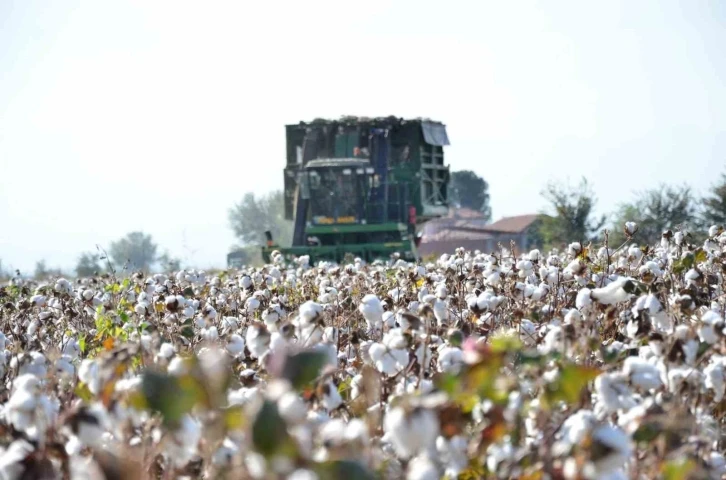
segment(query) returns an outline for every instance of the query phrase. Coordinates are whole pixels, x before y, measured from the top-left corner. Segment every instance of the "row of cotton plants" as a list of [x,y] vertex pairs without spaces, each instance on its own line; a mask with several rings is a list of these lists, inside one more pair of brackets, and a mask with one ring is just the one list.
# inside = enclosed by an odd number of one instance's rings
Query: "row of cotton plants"
[[714,225],[703,244],[694,245],[688,232],[664,232],[660,245],[637,245],[637,225],[630,223],[623,229],[630,240],[623,245],[571,243],[564,251],[519,251],[511,245],[492,253],[459,250],[424,265],[393,258],[388,262],[312,265],[305,256],[288,265],[278,253],[270,265],[215,274],[192,270],[119,278],[107,275],[70,282],[62,277],[40,282],[14,278],[0,290],[0,478],[251,478],[328,479],[403,478],[407,479],[474,478],[573,479],[722,478],[726,473],[724,450],[726,335],[724,330],[726,233]]

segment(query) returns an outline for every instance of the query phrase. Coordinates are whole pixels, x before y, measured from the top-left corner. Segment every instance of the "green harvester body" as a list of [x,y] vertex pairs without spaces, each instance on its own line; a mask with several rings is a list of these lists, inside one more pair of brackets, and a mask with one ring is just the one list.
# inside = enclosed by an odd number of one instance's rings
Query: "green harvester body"
[[320,120],[286,126],[287,160],[284,175],[285,218],[294,222],[292,246],[277,246],[270,235],[262,251],[264,260],[269,262],[271,253],[276,250],[288,258],[309,255],[311,264],[323,260],[341,262],[346,258],[360,257],[368,262],[378,259],[389,260],[394,253],[412,261],[417,259],[417,229],[423,222],[448,214],[449,167],[445,164],[443,147],[450,143],[443,123],[423,119],[407,120],[394,117],[372,118],[347,117],[336,121]]

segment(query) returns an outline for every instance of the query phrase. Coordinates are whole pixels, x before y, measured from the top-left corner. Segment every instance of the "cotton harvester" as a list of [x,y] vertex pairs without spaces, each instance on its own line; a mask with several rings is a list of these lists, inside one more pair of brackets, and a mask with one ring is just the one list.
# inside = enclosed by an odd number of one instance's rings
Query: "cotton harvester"
[[287,164],[284,170],[285,219],[294,221],[292,246],[277,246],[269,232],[262,256],[269,262],[271,252],[277,250],[287,257],[309,255],[311,264],[322,259],[341,262],[346,254],[366,260],[387,259],[396,252],[405,260],[417,260],[418,237],[416,228],[430,219],[448,214],[448,199],[449,167],[445,164],[443,147],[450,144],[444,123],[424,119],[406,120],[393,117],[374,118],[345,117],[338,121],[318,120],[286,126]]

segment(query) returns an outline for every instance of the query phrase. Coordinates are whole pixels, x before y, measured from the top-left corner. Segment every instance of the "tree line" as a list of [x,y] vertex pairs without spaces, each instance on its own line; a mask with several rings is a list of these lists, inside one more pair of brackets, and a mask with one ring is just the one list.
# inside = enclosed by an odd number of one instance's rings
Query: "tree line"
[[[656,244],[665,230],[685,230],[698,238],[712,225],[726,226],[726,172],[704,195],[699,197],[689,185],[662,185],[636,192],[633,200],[619,204],[611,215],[595,215],[596,198],[589,183],[584,178],[575,186],[564,183],[549,183],[541,194],[547,202],[537,229],[533,234],[535,242],[545,249],[562,246],[573,241],[603,241],[603,231],[607,230],[609,245],[619,245],[628,238],[622,228],[626,222],[636,222],[638,226],[636,240],[642,244]],[[284,196],[281,190],[259,196],[248,193],[228,211],[229,225],[239,242],[231,247],[232,251],[242,252],[244,261],[253,264],[261,262],[260,247],[264,242],[266,231],[270,231],[279,245],[290,245],[294,226],[284,218]],[[111,243],[107,251],[99,247],[94,251],[85,251],[78,257],[74,272],[79,277],[119,271],[148,271],[156,267],[165,270],[179,270],[182,262],[165,252],[160,254],[158,246],[149,234],[136,230]],[[473,171],[464,170],[451,172],[448,194],[451,206],[476,210],[489,222],[492,217],[488,182]],[[49,268],[43,259],[36,263],[34,277],[43,278],[62,274],[59,269]],[[0,260],[0,277],[12,276],[13,272],[5,271]]]
[[602,241],[603,231],[607,230],[609,245],[619,245],[628,238],[624,230],[625,222],[635,222],[637,226],[636,239],[638,243],[651,245],[659,242],[664,232],[680,230],[690,233],[695,239],[700,240],[711,225],[726,225],[726,176],[725,172],[703,195],[699,195],[687,184],[671,185],[663,184],[636,192],[632,201],[619,203],[611,215],[595,215],[596,198],[588,182],[584,179],[576,186],[560,183],[549,184],[543,194],[549,205],[545,211],[538,231],[543,248],[559,247],[570,241]]

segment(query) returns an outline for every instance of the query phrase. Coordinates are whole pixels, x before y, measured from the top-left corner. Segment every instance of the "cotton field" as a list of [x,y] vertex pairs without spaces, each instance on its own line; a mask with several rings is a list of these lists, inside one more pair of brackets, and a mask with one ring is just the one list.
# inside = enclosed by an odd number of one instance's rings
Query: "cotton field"
[[214,273],[190,270],[151,275],[139,273],[38,282],[14,278],[0,289],[0,373],[4,386],[0,400],[0,478],[113,478],[390,479],[491,478],[550,479],[650,479],[723,478],[726,473],[723,436],[726,353],[725,306],[726,232],[712,226],[704,243],[694,244],[688,232],[664,232],[660,245],[637,245],[637,225],[628,222],[623,231],[634,238],[622,245],[572,243],[565,251],[518,251],[516,245],[504,245],[497,253],[457,250],[430,263],[412,264],[393,258],[390,262],[311,265],[305,256],[288,265],[280,254],[266,267]]

